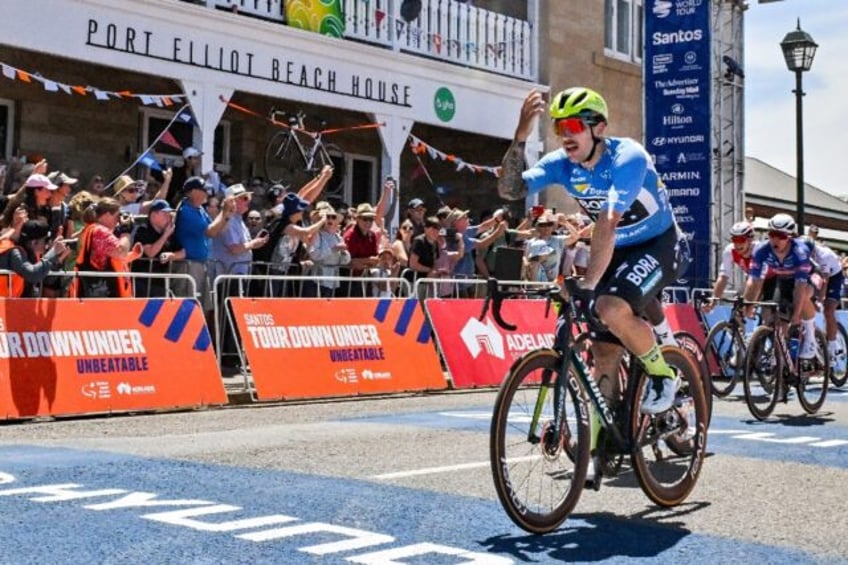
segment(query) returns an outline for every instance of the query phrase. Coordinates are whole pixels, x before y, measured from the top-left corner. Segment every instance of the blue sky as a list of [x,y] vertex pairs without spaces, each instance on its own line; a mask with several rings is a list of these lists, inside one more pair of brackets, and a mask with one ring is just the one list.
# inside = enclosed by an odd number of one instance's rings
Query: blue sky
[[804,157],[806,182],[835,195],[848,195],[848,180],[842,168],[847,158],[844,141],[848,133],[844,128],[848,127],[848,6],[847,0],[788,0],[760,5],[756,0],[748,0],[750,7],[745,13],[745,140],[747,156],[755,157],[794,176],[796,167],[794,75],[786,67],[779,45],[785,35],[796,27],[797,17],[801,17],[801,26],[819,45],[811,70],[803,76],[804,102]]

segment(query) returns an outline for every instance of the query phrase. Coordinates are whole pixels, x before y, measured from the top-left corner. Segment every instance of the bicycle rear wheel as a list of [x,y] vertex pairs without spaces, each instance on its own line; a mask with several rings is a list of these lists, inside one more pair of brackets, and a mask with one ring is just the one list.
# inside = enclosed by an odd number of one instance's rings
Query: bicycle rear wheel
[[[590,457],[590,443],[587,401],[582,393],[565,387],[567,397],[560,404],[564,412],[556,416],[563,424],[561,432],[555,437],[556,392],[563,358],[553,349],[540,349],[528,353],[517,360],[510,369],[499,390],[491,423],[490,444],[491,467],[496,491],[503,507],[514,523],[528,532],[539,534],[552,531],[564,521],[577,503],[583,488]],[[538,415],[536,428],[531,430],[534,414]]]
[[[836,339],[839,350],[844,357],[848,352],[848,333],[841,323],[837,323],[837,332]],[[830,380],[834,387],[843,387],[848,381],[848,367],[843,367],[843,371],[837,372],[833,366],[831,365]]]
[[707,423],[710,424],[713,409],[712,388],[712,381],[703,348],[693,334],[687,331],[680,330],[673,333],[675,339],[682,350],[686,353],[690,355],[694,366],[699,370],[700,381],[703,389],[707,412]]
[[827,393],[830,370],[830,362],[826,336],[824,332],[817,328],[815,332],[816,346],[816,356],[810,360],[801,360],[799,374],[796,383],[799,401],[803,409],[810,415],[819,411],[824,403]]
[[656,504],[666,507],[676,506],[686,499],[696,484],[704,461],[707,437],[707,412],[703,388],[696,369],[689,356],[678,347],[663,346],[663,357],[681,381],[671,410],[657,415],[645,415],[640,412],[644,390],[649,380],[647,373],[640,367],[633,376],[637,379],[629,390],[631,410],[630,428],[632,443],[631,457],[635,474],[644,493]]
[[312,171],[313,175],[317,175],[326,164],[334,168],[333,175],[325,187],[322,198],[329,200],[336,199],[340,201],[345,200],[344,196],[346,168],[344,153],[338,145],[332,144],[324,144],[323,151],[319,151],[316,156],[316,162]]
[[759,420],[765,420],[772,413],[783,388],[783,379],[784,363],[775,346],[774,331],[771,327],[760,326],[753,333],[748,342],[744,365],[744,390],[746,403],[752,415]]
[[712,393],[719,397],[726,397],[733,391],[743,372],[745,347],[730,324],[726,321],[721,321],[714,325],[707,336],[705,348],[707,359],[707,364],[710,374]]
[[283,184],[296,192],[310,177],[305,170],[306,163],[294,138],[289,131],[279,131],[272,136],[266,147],[264,157],[264,164],[266,177],[270,182]]

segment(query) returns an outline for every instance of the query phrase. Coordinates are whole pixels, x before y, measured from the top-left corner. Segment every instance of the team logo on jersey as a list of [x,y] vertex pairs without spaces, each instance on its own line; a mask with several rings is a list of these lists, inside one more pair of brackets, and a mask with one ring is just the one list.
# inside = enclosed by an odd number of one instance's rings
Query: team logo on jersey
[[591,186],[590,184],[585,183],[583,184],[577,184],[573,185],[574,190],[580,193],[584,193],[588,191]]

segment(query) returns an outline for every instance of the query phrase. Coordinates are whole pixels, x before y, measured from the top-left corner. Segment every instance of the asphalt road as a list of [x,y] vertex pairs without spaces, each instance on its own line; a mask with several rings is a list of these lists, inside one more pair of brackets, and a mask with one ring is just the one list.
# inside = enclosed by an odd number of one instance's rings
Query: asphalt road
[[754,423],[741,400],[716,400],[705,465],[699,484],[684,505],[667,511],[650,504],[629,472],[607,480],[599,492],[584,492],[573,516],[558,531],[546,536],[529,536],[513,525],[498,504],[489,471],[488,429],[494,391],[480,391],[351,400],[243,406],[187,412],[7,424],[0,426],[0,563],[415,563],[628,562],[640,559],[653,562],[762,563],[848,562],[848,392],[832,391],[821,414],[805,418],[796,399],[778,407],[774,422]]

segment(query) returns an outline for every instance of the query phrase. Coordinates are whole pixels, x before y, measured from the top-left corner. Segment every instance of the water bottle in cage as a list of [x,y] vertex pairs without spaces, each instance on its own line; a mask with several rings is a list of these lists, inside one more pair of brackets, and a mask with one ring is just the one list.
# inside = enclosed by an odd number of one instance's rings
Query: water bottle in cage
[[800,345],[801,333],[801,327],[791,327],[789,333],[789,348],[790,356],[793,362],[797,359],[799,349]]

